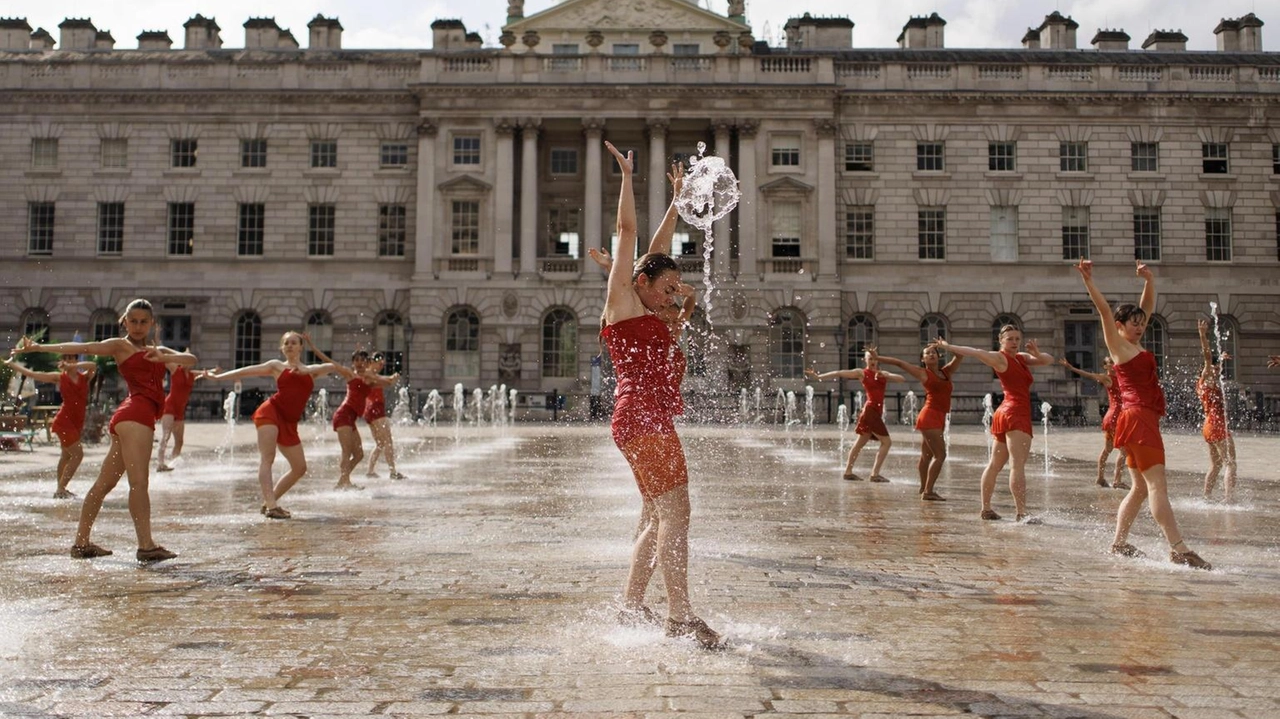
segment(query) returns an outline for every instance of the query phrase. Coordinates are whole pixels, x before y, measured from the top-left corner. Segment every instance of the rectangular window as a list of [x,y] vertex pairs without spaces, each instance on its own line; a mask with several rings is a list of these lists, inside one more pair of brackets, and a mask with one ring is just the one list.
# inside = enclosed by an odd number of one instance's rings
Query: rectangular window
[[551,244],[551,254],[555,256],[580,258],[580,245],[581,213],[576,209],[568,209],[556,207],[548,210],[548,234]]
[[1272,152],[1273,174],[1280,175],[1280,144],[1272,144]]
[[51,255],[53,251],[53,239],[55,219],[55,202],[28,202],[29,229],[28,234],[28,255]]
[[801,141],[799,135],[773,135],[771,139],[771,165],[775,167],[799,167],[801,155]]
[[241,139],[241,168],[265,168],[267,165],[267,157],[268,145],[266,139],[259,138],[255,139]]
[[696,43],[673,43],[672,48],[673,55],[680,56],[685,56],[700,55],[700,45]]
[[1012,172],[1016,170],[1016,142],[993,142],[988,144],[989,158],[989,172]]
[[552,46],[552,53],[555,55],[574,55],[579,54],[579,45],[576,43],[554,43]]
[[917,171],[945,171],[945,142],[917,142]]
[[1159,207],[1136,207],[1133,214],[1135,259],[1142,261],[1159,261],[1161,253],[1161,213]]
[[1232,232],[1231,228],[1232,220],[1230,208],[1207,208],[1205,212],[1205,228],[1206,260],[1226,262],[1232,260]]
[[845,172],[873,172],[875,167],[874,142],[851,142],[845,146]]
[[98,234],[97,251],[99,255],[108,255],[117,256],[122,254],[123,250],[124,221],[125,217],[125,204],[121,202],[112,202],[110,203],[98,203]]
[[407,207],[402,204],[381,204],[379,208],[378,233],[378,256],[383,257],[403,257],[405,252],[407,225]]
[[106,169],[118,169],[127,167],[128,145],[127,139],[117,138],[115,139],[102,139],[100,143],[100,167]]
[[1225,143],[1202,143],[1202,173],[1207,174],[1227,174],[1229,170],[1229,145]]
[[1136,172],[1157,172],[1159,168],[1159,144],[1154,142],[1133,142],[1131,146],[1131,171]]
[[1276,242],[1277,260],[1280,260],[1280,209],[1277,209],[1275,215]]
[[58,166],[58,138],[36,138],[31,141],[31,164],[32,168],[53,169]]
[[466,201],[454,200],[452,204],[452,210],[450,222],[452,239],[451,251],[453,255],[479,255],[480,219],[480,203],[476,201]]
[[336,168],[337,164],[338,144],[336,140],[312,140],[310,146],[310,166],[313,168]]
[[990,238],[991,258],[993,262],[1016,262],[1018,258],[1018,208],[1011,206],[991,206],[990,211]]
[[918,259],[945,260],[946,250],[945,242],[946,208],[921,208],[918,212]]
[[167,251],[169,256],[189,256],[193,254],[195,207],[194,203],[168,203],[168,234]]
[[1060,142],[1060,172],[1088,172],[1088,144],[1084,142]]
[[457,135],[453,137],[453,165],[477,166],[481,164],[481,139],[479,135],[473,134]]
[[772,205],[771,228],[771,237],[772,243],[771,256],[775,258],[801,258],[801,204],[797,202],[777,202]]
[[175,139],[171,141],[171,167],[178,168],[189,168],[196,167],[198,156],[198,141],[194,139]]
[[261,203],[243,203],[238,205],[238,218],[237,251],[238,256],[263,256],[265,246],[265,205]]
[[380,145],[379,160],[380,167],[387,168],[398,168],[407,167],[409,163],[409,144],[402,142],[385,142]]
[[578,150],[571,148],[551,148],[550,153],[550,170],[552,175],[576,175],[578,172]]
[[308,255],[314,257],[333,256],[335,252],[336,224],[336,206],[332,204],[314,204],[308,206]]
[[644,69],[643,60],[638,57],[640,50],[639,44],[623,43],[613,43],[612,48],[612,55],[621,57],[611,58],[610,69],[614,71],[635,71]]
[[1088,207],[1080,206],[1067,206],[1062,208],[1062,259],[1067,260],[1090,259],[1089,224],[1090,213]]
[[874,259],[874,206],[857,206],[848,209],[846,216],[846,259],[852,259],[869,260]]
[[614,55],[621,55],[630,56],[639,55],[640,49],[639,44],[631,43],[614,43],[612,46],[612,51]]

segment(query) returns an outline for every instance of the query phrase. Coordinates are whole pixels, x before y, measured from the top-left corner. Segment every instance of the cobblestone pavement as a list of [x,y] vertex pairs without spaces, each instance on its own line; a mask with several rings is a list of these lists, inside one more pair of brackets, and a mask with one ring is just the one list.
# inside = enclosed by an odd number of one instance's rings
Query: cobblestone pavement
[[[833,431],[683,427],[693,480],[692,591],[700,615],[731,638],[731,650],[711,655],[653,630],[620,628],[611,609],[623,582],[640,501],[628,471],[604,426],[397,429],[406,480],[364,479],[365,492],[335,492],[336,443],[330,434],[304,430],[312,472],[283,503],[295,519],[271,522],[258,514],[251,427],[189,426],[187,452],[175,472],[151,476],[155,534],[179,559],[144,568],[131,560],[135,544],[123,483],[106,503],[93,537],[116,555],[84,562],[67,557],[80,503],[51,499],[55,446],[0,458],[0,716],[417,716],[429,714],[736,717],[771,714],[863,716],[1280,717],[1280,521],[1277,437],[1238,437],[1244,501],[1232,507],[1200,499],[1198,473],[1207,465],[1202,441],[1188,434],[1169,437],[1175,511],[1189,542],[1216,566],[1210,574],[1174,566],[1149,514],[1135,525],[1134,540],[1152,559],[1127,560],[1105,554],[1121,492],[1092,486],[1097,430],[1051,430],[1052,464],[1046,478],[1040,437],[1029,467],[1030,503],[1043,526],[978,520],[977,479],[986,456],[981,433],[970,427],[953,431],[951,465],[938,486],[946,503],[922,503],[915,494],[913,433],[898,427],[885,485],[841,481],[840,437]],[[81,495],[96,474],[104,448],[91,448],[72,490]],[[1012,515],[1011,500],[1002,482],[995,506]],[[662,614],[660,586],[649,597]]]

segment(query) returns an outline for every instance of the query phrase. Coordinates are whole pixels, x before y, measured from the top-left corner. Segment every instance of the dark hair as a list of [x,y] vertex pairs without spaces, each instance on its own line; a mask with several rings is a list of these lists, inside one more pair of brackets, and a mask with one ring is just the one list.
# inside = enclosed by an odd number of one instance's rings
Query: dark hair
[[372,356],[372,360],[376,362],[377,361],[384,361],[384,353],[380,352],[375,352]]
[[1117,322],[1126,323],[1132,318],[1145,319],[1147,316],[1145,312],[1140,306],[1130,303],[1124,303],[1116,307],[1114,314],[1114,318]]
[[351,357],[352,361],[358,360],[362,360],[366,361],[369,360],[369,353],[365,350],[358,350],[353,351]]
[[123,325],[129,312],[136,309],[141,309],[145,310],[154,317],[152,305],[150,302],[144,299],[139,298],[130,302],[123,311],[118,320],[119,325]]
[[671,256],[663,253],[648,253],[637,259],[633,272],[633,282],[639,278],[640,274],[646,274],[652,281],[668,270],[679,272],[679,266]]

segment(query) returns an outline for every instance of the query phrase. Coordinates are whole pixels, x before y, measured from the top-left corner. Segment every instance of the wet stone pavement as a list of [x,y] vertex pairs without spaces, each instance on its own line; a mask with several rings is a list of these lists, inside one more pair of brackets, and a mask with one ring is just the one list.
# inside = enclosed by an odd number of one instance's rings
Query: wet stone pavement
[[[1199,498],[1204,445],[1194,434],[1171,438],[1172,496],[1184,534],[1216,570],[1206,573],[1173,566],[1149,513],[1138,519],[1132,540],[1152,558],[1132,561],[1105,554],[1121,492],[1092,486],[1097,430],[1052,430],[1052,464],[1046,477],[1039,438],[1028,470],[1030,506],[1045,522],[1038,527],[978,520],[977,482],[987,451],[975,427],[952,432],[952,460],[938,487],[947,503],[919,502],[914,475],[915,437],[902,427],[885,473],[891,484],[841,481],[840,435],[832,429],[682,428],[692,475],[691,587],[698,612],[733,642],[728,652],[709,654],[654,630],[617,626],[612,608],[625,576],[640,500],[605,426],[522,425],[512,428],[397,428],[404,481],[356,477],[364,492],[335,492],[336,444],[331,433],[304,431],[311,472],[283,502],[295,518],[276,522],[258,515],[252,427],[189,426],[187,451],[175,472],[151,476],[156,539],[181,555],[174,561],[139,567],[123,483],[107,501],[93,538],[117,554],[86,562],[67,557],[80,502],[51,499],[56,446],[0,459],[0,717],[248,716],[311,717],[460,715],[521,716],[745,717],[766,714],[880,717],[966,715],[990,717],[1276,717],[1280,715],[1280,514],[1277,437],[1240,437],[1242,501],[1233,508]],[[96,474],[104,448],[91,448],[72,489],[81,496]],[[1002,477],[996,509],[1011,517],[1013,507]],[[650,603],[664,614],[660,584],[650,589]]]

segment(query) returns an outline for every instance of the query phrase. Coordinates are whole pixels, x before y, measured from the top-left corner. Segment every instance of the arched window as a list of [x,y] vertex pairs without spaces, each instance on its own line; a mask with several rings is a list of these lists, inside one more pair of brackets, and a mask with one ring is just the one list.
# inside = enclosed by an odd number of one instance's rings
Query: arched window
[[1225,315],[1218,315],[1216,327],[1211,317],[1209,339],[1211,351],[1215,360],[1224,352],[1231,358],[1222,362],[1222,379],[1227,380],[1235,380],[1235,373],[1237,350],[1238,324],[1233,317]]
[[547,312],[542,321],[542,378],[577,378],[578,330],[578,323],[576,318],[568,309],[557,308]]
[[1145,348],[1153,353],[1157,366],[1157,370],[1162,376],[1164,367],[1167,336],[1167,323],[1158,315],[1151,315],[1142,343]]
[[1000,346],[999,341],[1000,330],[1007,325],[1012,325],[1018,328],[1018,331],[1023,334],[1025,340],[1025,333],[1021,319],[1017,316],[1012,314],[1003,313],[998,315],[994,318],[991,326],[992,338],[992,342],[991,349],[998,350]]
[[114,311],[109,309],[99,309],[94,312],[91,318],[91,328],[90,341],[99,342],[120,336],[120,331],[118,317]]
[[448,314],[445,321],[445,376],[449,378],[466,378],[478,380],[480,375],[480,318],[472,309],[463,307],[455,309]]
[[[304,330],[311,339],[316,348],[332,358],[333,346],[333,324],[331,318],[325,310],[314,310],[308,314],[304,324]],[[320,363],[320,359],[308,348],[304,352],[304,362],[308,364]]]
[[404,331],[404,324],[400,314],[393,311],[386,311],[379,315],[375,327],[375,351],[380,352],[384,355],[385,361],[384,374],[392,374],[402,371],[404,352],[406,345]]
[[50,334],[50,320],[49,315],[45,310],[38,308],[32,308],[25,311],[21,317],[22,335],[40,343],[48,343],[52,341]]
[[780,309],[775,311],[770,319],[770,358],[772,375],[778,379],[803,379],[805,342],[805,321],[800,312],[792,309]]
[[[937,339],[950,339],[949,324],[944,316],[937,314],[927,314],[921,320],[919,326],[919,337],[922,348]],[[939,352],[939,361],[943,363],[949,361],[945,352]]]
[[854,369],[860,367],[863,353],[868,346],[873,346],[877,344],[875,322],[873,317],[867,314],[855,314],[847,325],[847,334],[848,344],[845,369]]
[[245,311],[239,315],[235,321],[234,330],[234,364],[236,368],[257,364],[261,361],[261,341],[262,329],[260,317],[254,311]]

